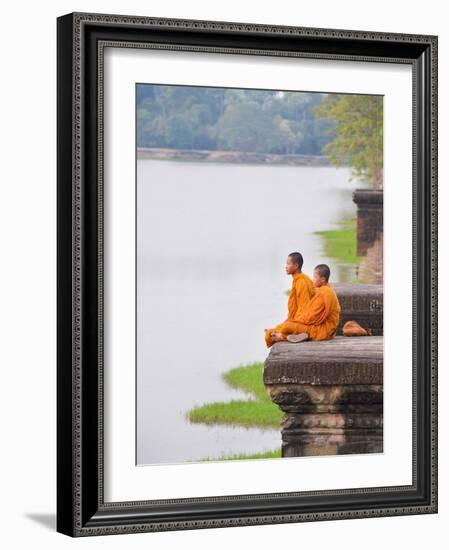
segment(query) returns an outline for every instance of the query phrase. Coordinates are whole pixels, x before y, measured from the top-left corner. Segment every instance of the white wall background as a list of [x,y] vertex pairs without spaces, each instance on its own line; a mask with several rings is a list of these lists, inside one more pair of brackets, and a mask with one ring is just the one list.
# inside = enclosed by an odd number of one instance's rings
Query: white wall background
[[83,11],[164,17],[217,20],[439,35],[439,112],[440,186],[439,190],[440,230],[440,333],[444,335],[449,327],[444,311],[449,306],[447,289],[444,285],[444,267],[448,265],[448,254],[443,245],[449,228],[448,217],[443,215],[448,205],[448,164],[445,152],[449,148],[448,107],[445,98],[449,98],[449,34],[444,2],[411,0],[404,4],[386,0],[364,3],[354,0],[308,2],[227,0],[223,2],[167,0],[160,4],[137,0],[74,2],[62,0],[58,2],[9,2],[2,10],[1,52],[2,56],[1,115],[0,119],[2,162],[1,167],[0,226],[2,261],[0,272],[1,288],[0,317],[2,384],[0,398],[1,437],[0,500],[2,527],[0,539],[5,548],[31,547],[42,548],[117,548],[124,544],[129,548],[210,548],[244,547],[251,544],[260,548],[274,548],[277,544],[317,548],[373,549],[393,544],[409,549],[417,549],[436,542],[446,534],[449,517],[449,446],[445,421],[449,412],[449,403],[443,398],[449,382],[447,344],[444,338],[440,339],[440,434],[439,455],[440,511],[438,515],[414,516],[216,529],[72,539],[55,532],[56,470],[56,121],[56,17],[72,11]]

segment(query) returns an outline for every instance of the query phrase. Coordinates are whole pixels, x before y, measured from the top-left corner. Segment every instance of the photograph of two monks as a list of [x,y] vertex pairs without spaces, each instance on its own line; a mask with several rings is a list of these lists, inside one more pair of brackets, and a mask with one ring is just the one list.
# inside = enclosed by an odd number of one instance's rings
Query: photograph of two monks
[[318,91],[212,87],[139,82],[136,86],[136,226],[136,464],[141,466],[218,461],[298,459],[309,457],[383,453],[383,96]]

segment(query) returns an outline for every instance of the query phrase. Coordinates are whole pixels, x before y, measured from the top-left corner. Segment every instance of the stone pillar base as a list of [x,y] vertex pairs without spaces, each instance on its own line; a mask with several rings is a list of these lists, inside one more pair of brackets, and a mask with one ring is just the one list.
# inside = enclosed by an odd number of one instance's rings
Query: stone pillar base
[[367,189],[356,189],[353,193],[353,200],[357,206],[357,255],[364,256],[379,236],[383,234],[383,190]]
[[383,453],[383,338],[371,336],[355,338],[336,337],[332,340],[321,342],[304,342],[299,344],[280,342],[272,346],[264,367],[264,382],[271,399],[284,413],[281,423],[282,457],[375,453]]

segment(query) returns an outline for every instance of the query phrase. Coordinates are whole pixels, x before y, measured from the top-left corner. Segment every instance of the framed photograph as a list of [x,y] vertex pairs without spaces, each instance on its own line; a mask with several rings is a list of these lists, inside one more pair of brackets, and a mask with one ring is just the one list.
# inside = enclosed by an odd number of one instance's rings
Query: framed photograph
[[431,513],[437,513],[437,36],[85,13],[73,13],[57,18],[57,192],[58,412],[57,530],[71,537]]

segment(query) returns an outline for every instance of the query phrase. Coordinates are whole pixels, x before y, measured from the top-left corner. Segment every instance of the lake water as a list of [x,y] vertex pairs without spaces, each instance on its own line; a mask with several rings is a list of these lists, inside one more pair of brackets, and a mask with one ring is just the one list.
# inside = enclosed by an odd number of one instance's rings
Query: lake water
[[257,453],[281,447],[280,431],[194,424],[185,419],[185,414],[196,405],[249,397],[243,392],[231,389],[221,379],[220,374],[236,366],[266,359],[268,351],[264,341],[264,329],[284,320],[287,312],[286,290],[291,287],[291,276],[285,275],[285,261],[289,252],[300,251],[304,257],[303,271],[310,275],[316,263],[328,263],[331,268],[331,282],[349,280],[354,274],[349,269],[324,256],[322,239],[313,231],[336,229],[336,222],[354,216],[357,211],[351,196],[356,183],[349,181],[349,168],[276,166],[146,160],[138,160],[137,167],[137,464],[177,463],[239,453]]

